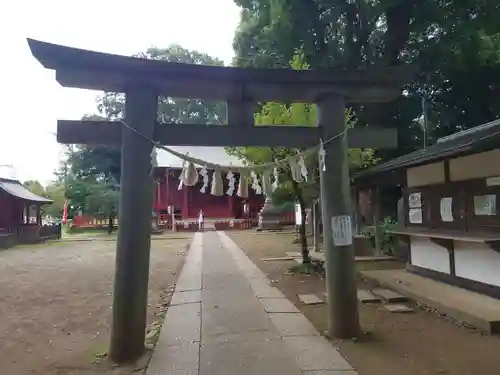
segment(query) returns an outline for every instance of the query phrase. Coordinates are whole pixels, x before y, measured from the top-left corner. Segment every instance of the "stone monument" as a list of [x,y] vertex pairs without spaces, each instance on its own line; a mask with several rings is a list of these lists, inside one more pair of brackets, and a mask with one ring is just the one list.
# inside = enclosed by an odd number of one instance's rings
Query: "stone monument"
[[281,230],[282,226],[280,222],[281,213],[278,209],[274,204],[271,197],[266,196],[266,198],[263,206],[259,213],[259,218],[257,231],[269,230]]

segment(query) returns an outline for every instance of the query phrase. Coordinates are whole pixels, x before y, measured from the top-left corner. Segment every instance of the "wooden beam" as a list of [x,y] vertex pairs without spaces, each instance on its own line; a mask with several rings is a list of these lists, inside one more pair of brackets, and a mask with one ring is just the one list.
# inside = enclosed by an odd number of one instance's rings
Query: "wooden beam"
[[[225,146],[242,147],[246,146],[263,147],[289,147],[293,148],[310,147],[318,144],[320,139],[320,129],[316,127],[290,126],[284,125],[276,126],[270,125],[251,127],[240,127],[232,125],[169,124],[156,124],[154,139],[164,145],[177,146]],[[79,121],[59,120],[57,127],[57,139],[59,143],[68,144],[120,145],[121,141],[123,124],[119,122],[105,121]],[[397,131],[393,129],[367,127],[349,129],[347,135],[349,148],[393,148],[397,146]]]

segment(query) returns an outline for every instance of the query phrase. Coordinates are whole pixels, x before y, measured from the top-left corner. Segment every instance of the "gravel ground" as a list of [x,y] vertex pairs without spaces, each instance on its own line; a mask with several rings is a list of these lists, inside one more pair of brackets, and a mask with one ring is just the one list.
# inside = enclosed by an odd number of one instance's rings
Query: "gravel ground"
[[[108,362],[93,363],[99,355],[106,351],[108,341],[112,299],[112,287],[116,245],[114,241],[75,241],[13,248],[0,253],[0,373],[8,375],[53,375],[128,374],[136,370],[136,365],[115,368]],[[148,317],[149,323],[153,320],[159,297],[174,285],[191,238],[189,234],[153,237],[151,252]]]

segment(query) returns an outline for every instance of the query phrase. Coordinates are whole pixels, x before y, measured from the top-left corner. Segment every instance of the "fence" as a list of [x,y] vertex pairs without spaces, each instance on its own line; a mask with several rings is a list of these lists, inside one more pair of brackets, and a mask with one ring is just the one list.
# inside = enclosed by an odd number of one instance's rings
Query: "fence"
[[[97,219],[92,217],[84,216],[74,216],[73,218],[72,225],[73,227],[84,228],[96,228],[107,227],[110,220],[106,219]],[[113,221],[113,225],[116,226],[118,225],[118,220],[116,217]]]
[[61,224],[55,225],[24,225],[15,227],[1,228],[0,231],[0,248],[4,248],[12,246],[16,244],[30,244],[49,239],[61,239]]

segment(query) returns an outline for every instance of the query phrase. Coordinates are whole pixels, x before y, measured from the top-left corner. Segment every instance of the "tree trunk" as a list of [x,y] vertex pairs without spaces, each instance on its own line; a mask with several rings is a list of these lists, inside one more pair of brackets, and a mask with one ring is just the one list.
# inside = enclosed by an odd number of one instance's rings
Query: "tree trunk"
[[109,215],[108,220],[108,234],[112,234],[113,230],[113,225],[114,215]]
[[311,260],[309,252],[308,247],[306,232],[306,227],[305,223],[306,217],[306,212],[305,205],[301,189],[298,183],[291,178],[294,194],[298,201],[300,207],[302,220],[299,226],[299,232],[301,248],[302,259],[302,263],[305,264],[311,263]]

